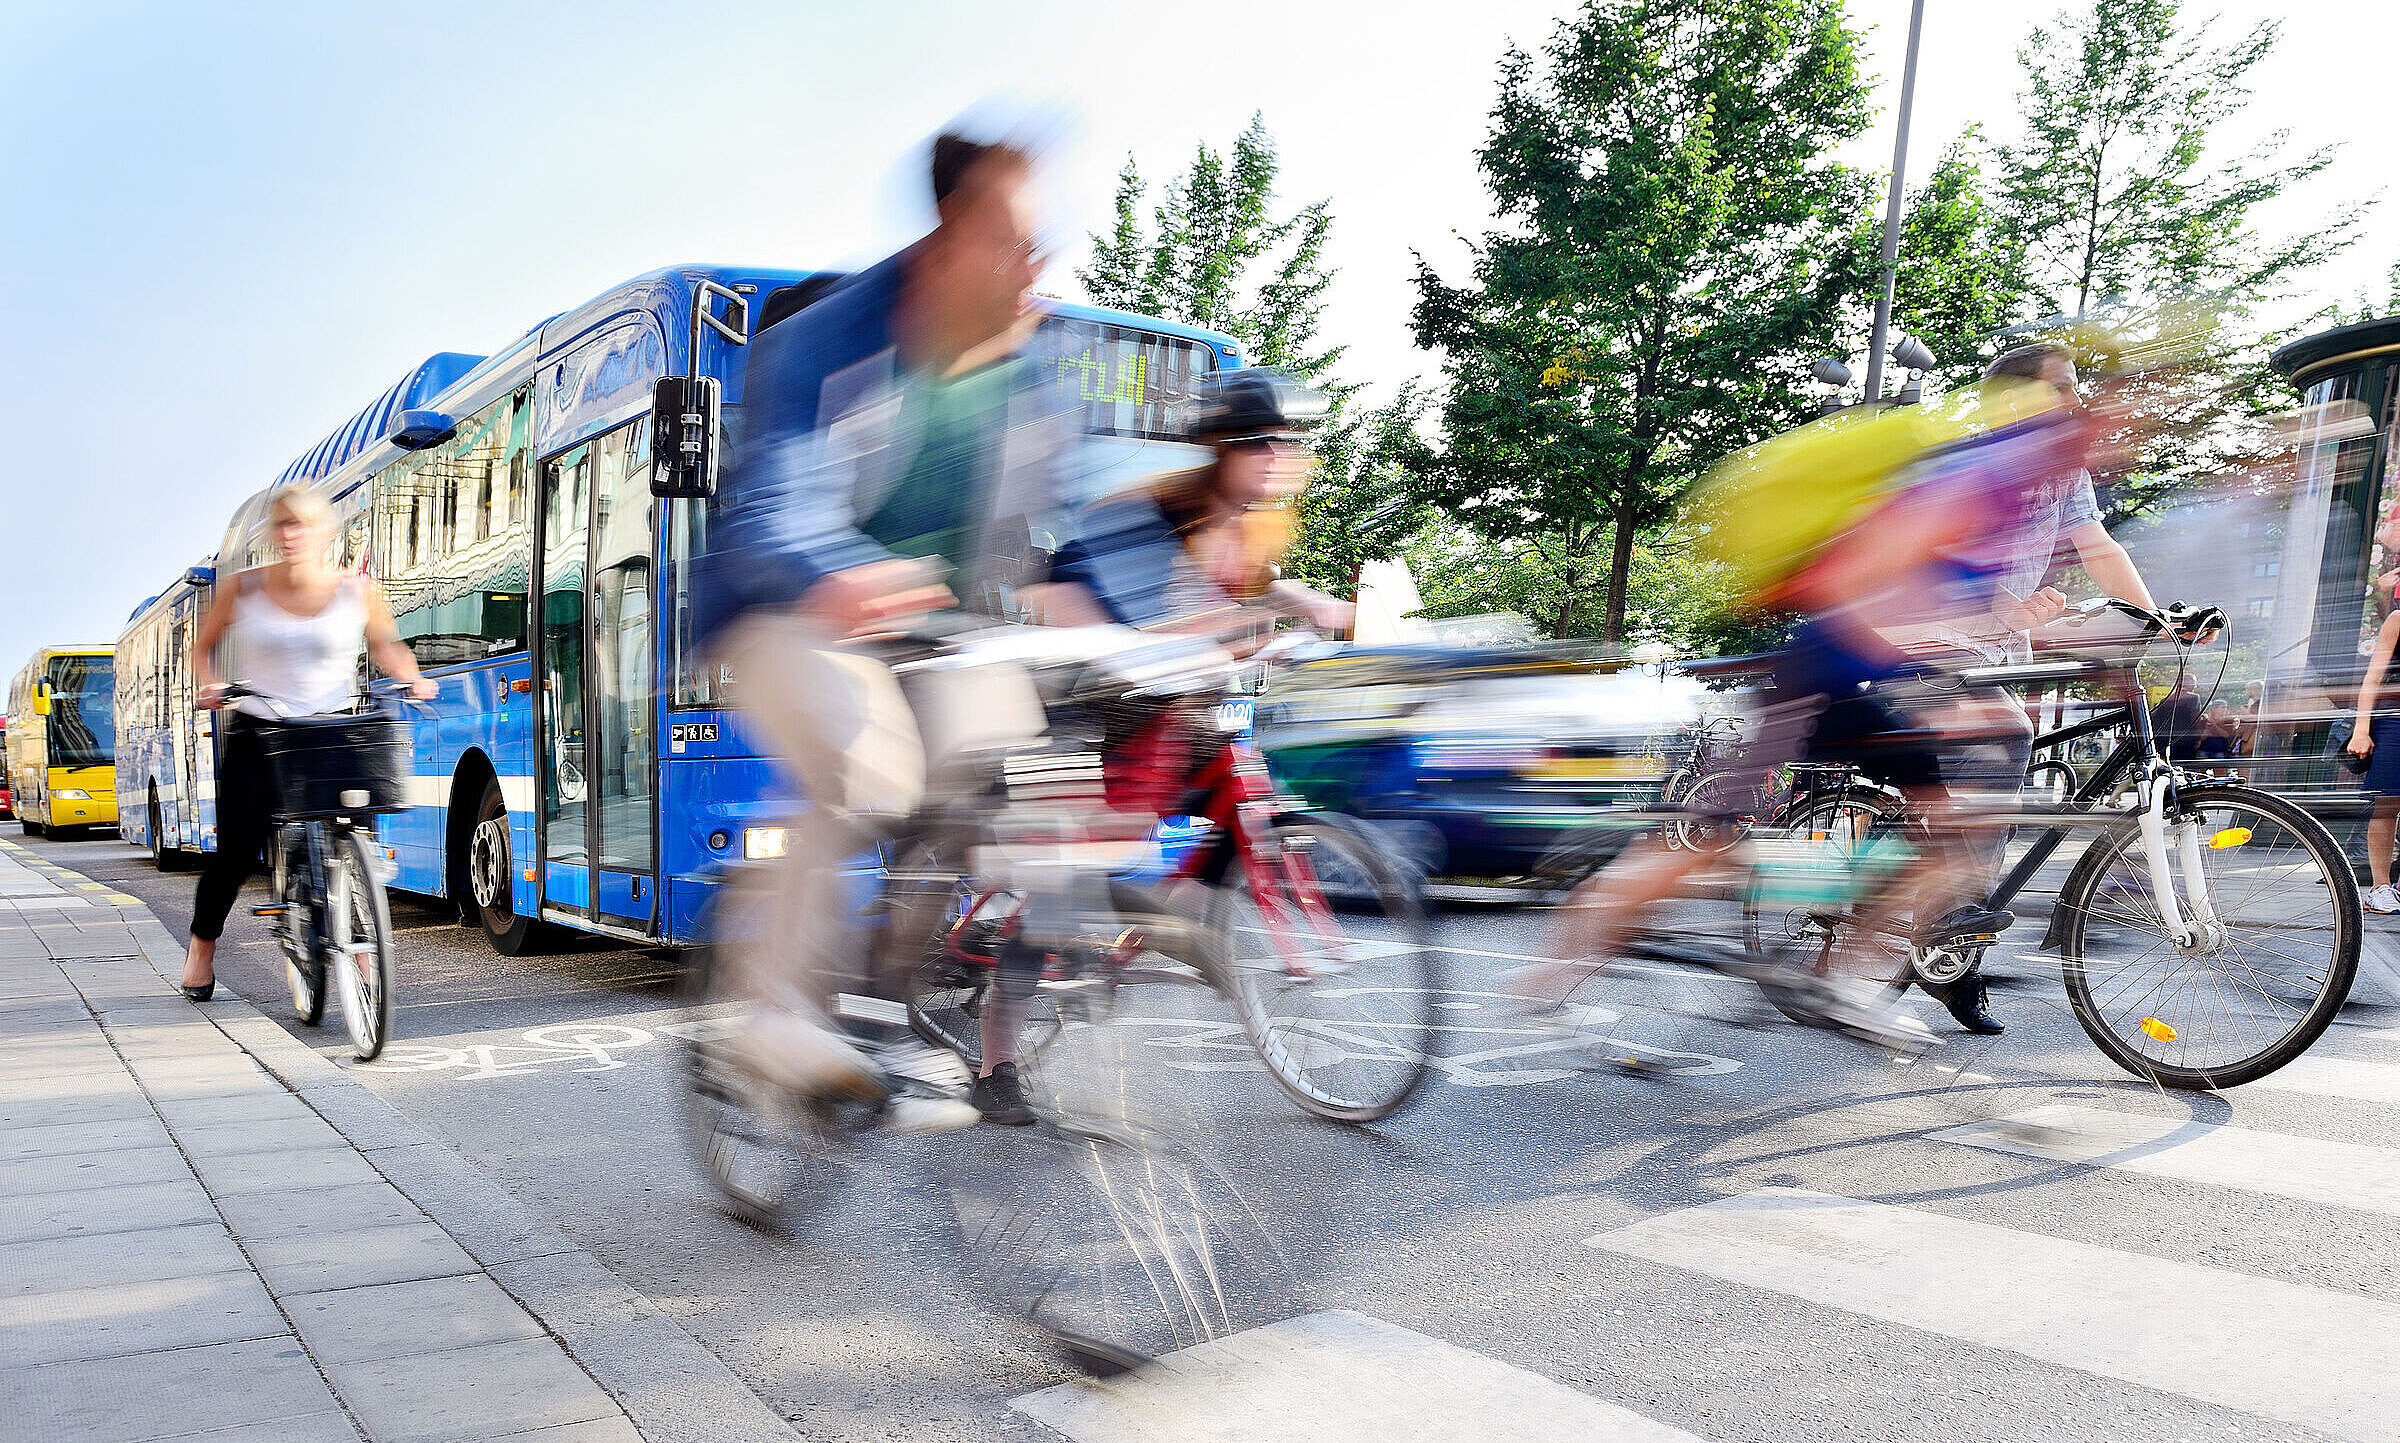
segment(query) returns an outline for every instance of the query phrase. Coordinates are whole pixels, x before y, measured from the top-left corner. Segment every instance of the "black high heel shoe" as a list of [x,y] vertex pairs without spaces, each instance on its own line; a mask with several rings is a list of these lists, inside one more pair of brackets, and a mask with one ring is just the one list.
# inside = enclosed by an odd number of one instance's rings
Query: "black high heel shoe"
[[185,997],[194,1002],[207,1002],[213,995],[214,981],[213,977],[209,982],[197,985],[179,984],[180,990]]

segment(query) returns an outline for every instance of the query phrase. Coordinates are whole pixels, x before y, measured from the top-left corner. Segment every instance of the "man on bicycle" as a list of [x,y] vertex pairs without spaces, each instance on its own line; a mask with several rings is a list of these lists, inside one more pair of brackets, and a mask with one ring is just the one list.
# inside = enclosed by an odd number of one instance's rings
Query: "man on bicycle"
[[[1776,686],[1744,768],[1764,771],[1789,758],[1842,763],[1903,789],[1952,849],[1960,845],[1942,778],[1962,743],[2002,747],[2011,790],[2021,786],[2030,754],[2031,726],[2013,699],[1983,713],[1954,713],[1938,725],[1904,700],[1913,657],[2003,660],[2021,647],[2028,632],[2063,613],[2064,596],[2041,585],[2061,529],[2080,547],[2095,578],[2113,590],[2128,583],[2149,604],[2120,548],[2099,527],[2082,461],[2092,438],[2071,378],[2055,372],[2064,350],[2028,347],[1996,362],[1986,383],[2016,392],[2007,404],[2031,407],[2035,415],[1923,461],[1866,525],[1853,525],[1780,585],[1780,600],[1803,613],[1793,641],[1774,667]],[[1579,889],[1560,927],[1561,956],[1604,959],[1644,908],[1672,894],[1715,857],[1705,850],[1649,848],[1630,853]],[[1920,921],[1912,930],[1919,945],[1995,933],[2012,919],[1977,902],[1993,859],[1989,843],[1975,856],[1921,857],[1900,896]],[[1893,1023],[1865,992],[1834,981],[1818,1001],[1833,1026],[1882,1039]],[[1983,980],[1971,973],[1944,1000],[1961,1022],[1979,1032],[1999,1029],[1982,1009]],[[1518,986],[1557,996],[1568,983],[1560,967],[1542,967],[1518,978]],[[2028,363],[2049,389],[2023,398]]]
[[[2055,404],[2043,413],[1931,460],[1920,483],[1943,493],[2006,498],[1994,525],[1953,551],[1970,571],[1947,615],[1931,626],[1910,628],[1910,652],[1940,667],[2027,660],[2032,632],[2063,614],[2067,598],[2044,582],[2067,548],[2102,594],[2149,609],[2155,604],[2131,558],[2103,524],[2086,461],[2096,426],[2083,401],[2072,351],[2047,342],[2020,346],[2001,355],[1986,369],[1986,383],[2042,386]],[[1975,739],[1950,760],[1949,775],[1962,785],[2014,797],[2022,788],[2033,757],[2035,728],[2020,700],[2003,690],[1981,701],[1964,723]],[[1970,1032],[1994,1036],[2005,1029],[1987,1010],[1988,991],[1978,958],[1974,968],[1936,993],[1955,1019]],[[1992,831],[1975,846],[1985,886],[1996,880],[2003,860],[2006,832]]]
[[[1014,589],[1044,575],[1046,556],[1034,543],[1059,503],[1059,465],[1077,435],[1077,415],[1020,354],[1040,318],[1031,289],[1040,271],[1030,149],[945,133],[933,142],[930,177],[939,222],[922,240],[840,284],[754,339],[746,375],[744,431],[697,576],[697,631],[756,736],[789,765],[807,801],[746,938],[729,951],[727,985],[753,1007],[733,1053],[756,1078],[805,1095],[880,1096],[878,1069],[825,1019],[816,998],[854,970],[855,932],[841,877],[843,863],[874,845],[877,825],[908,817],[962,751],[1005,734],[1040,735],[1040,699],[1005,679],[929,676],[905,692],[888,665],[846,643],[952,607],[1000,616],[1015,610]],[[974,1106],[999,1122],[1031,1122],[1004,1045],[989,1047]],[[921,1099],[903,1125],[933,1127],[974,1120]]]

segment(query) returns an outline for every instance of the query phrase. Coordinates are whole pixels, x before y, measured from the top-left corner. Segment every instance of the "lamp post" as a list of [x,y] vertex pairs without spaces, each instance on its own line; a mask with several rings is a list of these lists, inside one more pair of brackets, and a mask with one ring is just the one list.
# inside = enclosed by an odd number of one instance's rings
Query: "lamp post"
[[1897,131],[1883,235],[1881,284],[1867,362],[1864,397],[1870,402],[1881,400],[1882,371],[1896,283],[1896,268],[1904,184],[1904,173],[1924,0],[1912,0],[1911,16],[1897,120]]

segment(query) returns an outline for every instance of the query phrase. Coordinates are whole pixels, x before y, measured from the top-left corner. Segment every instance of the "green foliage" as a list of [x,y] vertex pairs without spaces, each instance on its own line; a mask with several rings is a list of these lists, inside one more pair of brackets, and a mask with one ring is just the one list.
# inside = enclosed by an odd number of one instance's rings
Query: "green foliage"
[[1093,257],[1076,273],[1088,297],[1097,304],[1216,329],[1235,337],[1251,359],[1325,384],[1344,349],[1324,344],[1319,336],[1325,293],[1334,276],[1324,265],[1324,245],[1331,226],[1330,201],[1319,200],[1279,219],[1273,213],[1279,160],[1262,116],[1255,115],[1227,153],[1201,143],[1189,168],[1169,181],[1144,220],[1149,187],[1131,156],[1120,173],[1110,232],[1093,236]]
[[2331,146],[2285,161],[2286,132],[2276,132],[2246,156],[2210,157],[2210,132],[2247,106],[2246,74],[2275,46],[2279,26],[2263,21],[2230,45],[2209,45],[2210,23],[2182,24],[2179,0],[2093,0],[2033,33],[2018,54],[2026,82],[2018,100],[2026,136],[2000,152],[2000,190],[2008,231],[2024,250],[2029,281],[2054,312],[2079,316],[2110,296],[2143,300],[2204,290],[2222,291],[2252,304],[2283,294],[2301,274],[2350,243],[2361,220],[2357,207],[2336,207],[2316,229],[2284,237],[2265,238],[2251,221],[2253,208],[2325,170],[2335,155]]
[[1317,473],[1300,500],[1300,525],[1284,571],[1289,576],[1335,595],[1350,596],[1360,567],[1368,561],[1400,555],[1436,517],[1419,493],[1433,453],[1420,431],[1431,398],[1417,382],[1409,382],[1388,404],[1339,418],[1316,437]]
[[[2211,155],[2210,134],[2249,103],[2245,77],[2276,43],[2278,26],[2265,21],[2223,47],[2209,42],[2210,21],[2184,24],[2178,0],[2095,0],[2033,33],[2019,53],[2026,84],[2018,99],[2026,135],[1999,153],[1998,198],[2006,232],[2022,249],[2036,311],[2080,318],[2063,337],[2103,351],[2179,333],[2172,364],[2138,369],[2116,394],[2129,460],[2107,489],[2112,522],[2160,508],[2171,497],[2238,471],[2267,437],[2255,418],[2288,405],[2288,392],[2264,362],[2275,341],[2252,322],[2260,304],[2288,297],[2308,272],[2355,241],[2363,213],[2357,206],[2333,206],[2313,229],[2270,238],[2251,219],[2256,206],[2323,172],[2335,155],[2329,146],[2286,161],[2287,134],[2277,131],[2246,155]],[[2208,296],[2206,324],[2193,324],[2193,297]]]
[[[1990,190],[1979,133],[1971,128],[1947,149],[1925,182],[1909,198],[1903,212],[1892,318],[1894,330],[1922,339],[1941,363],[1932,378],[1946,388],[1974,381],[1995,351],[1993,335],[2023,317],[2029,294],[2021,240],[2011,234]],[[1880,261],[1882,215],[1878,211],[1862,218],[1853,241],[1860,249],[1862,267],[1871,271]],[[1862,335],[1871,327],[1874,295],[1870,289],[1856,311],[1855,332]]]
[[1625,640],[1639,537],[1670,515],[1681,492],[1717,458],[1802,416],[1805,361],[1830,343],[1845,300],[1863,289],[1850,227],[1867,202],[1866,180],[1828,157],[1867,123],[1867,88],[1858,70],[1858,43],[1837,0],[1588,0],[1539,53],[1509,52],[1480,161],[1502,225],[1472,244],[1472,282],[1454,287],[1420,258],[1415,326],[1420,342],[1446,353],[1445,446],[1429,476],[1428,496],[1455,520],[1499,543],[1528,573],[1528,611],[1558,635],[1583,634],[1594,610],[1603,640]]

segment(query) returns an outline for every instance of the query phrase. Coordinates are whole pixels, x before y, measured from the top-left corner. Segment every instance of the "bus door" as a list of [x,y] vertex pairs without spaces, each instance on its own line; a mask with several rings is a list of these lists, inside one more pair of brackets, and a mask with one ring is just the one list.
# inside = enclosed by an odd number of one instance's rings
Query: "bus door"
[[542,472],[539,686],[542,694],[536,764],[542,787],[538,822],[544,907],[602,930],[656,935],[660,918],[657,883],[653,574],[655,510],[649,490],[646,420],[551,457]]

